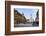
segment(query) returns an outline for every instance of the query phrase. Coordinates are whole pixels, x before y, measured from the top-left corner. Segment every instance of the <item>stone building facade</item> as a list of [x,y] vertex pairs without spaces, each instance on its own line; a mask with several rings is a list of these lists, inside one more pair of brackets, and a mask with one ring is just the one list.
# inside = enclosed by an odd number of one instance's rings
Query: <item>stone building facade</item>
[[23,13],[23,15],[16,10],[14,8],[14,24],[26,23],[24,22],[26,22],[26,18],[25,17]]
[[36,16],[36,17],[35,21],[38,27],[39,24],[39,11],[38,9]]

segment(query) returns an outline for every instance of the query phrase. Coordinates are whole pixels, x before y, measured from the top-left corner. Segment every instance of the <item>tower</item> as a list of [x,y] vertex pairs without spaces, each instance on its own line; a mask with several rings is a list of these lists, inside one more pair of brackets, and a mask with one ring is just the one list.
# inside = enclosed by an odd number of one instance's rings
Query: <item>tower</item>
[[22,12],[23,17],[24,15],[24,13]]

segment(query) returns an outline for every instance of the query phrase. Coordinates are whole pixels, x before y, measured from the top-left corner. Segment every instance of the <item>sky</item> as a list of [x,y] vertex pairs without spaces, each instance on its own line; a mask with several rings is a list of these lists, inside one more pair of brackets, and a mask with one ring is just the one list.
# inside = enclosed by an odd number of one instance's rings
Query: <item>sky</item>
[[30,19],[30,18],[32,14],[32,18],[35,19],[36,18],[36,14],[38,10],[38,9],[29,8],[31,9],[27,8],[14,8],[19,11],[18,12],[22,14],[23,13],[25,14],[23,15],[27,18],[25,19]]

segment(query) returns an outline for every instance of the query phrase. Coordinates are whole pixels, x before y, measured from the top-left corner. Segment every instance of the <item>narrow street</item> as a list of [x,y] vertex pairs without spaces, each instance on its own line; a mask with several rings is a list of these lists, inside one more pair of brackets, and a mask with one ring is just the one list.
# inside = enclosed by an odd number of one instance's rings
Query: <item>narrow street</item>
[[32,27],[34,25],[30,24],[15,24],[15,27]]
[[27,22],[24,24],[25,23],[15,24],[14,27],[35,27],[40,25],[36,23],[38,22],[34,23],[36,22]]

